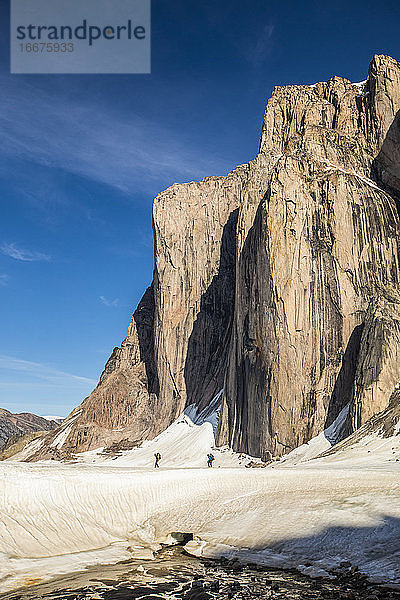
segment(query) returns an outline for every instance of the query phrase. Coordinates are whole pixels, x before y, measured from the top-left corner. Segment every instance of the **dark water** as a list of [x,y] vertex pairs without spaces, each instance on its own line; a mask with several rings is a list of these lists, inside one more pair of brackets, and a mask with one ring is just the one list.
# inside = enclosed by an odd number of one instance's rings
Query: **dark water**
[[335,580],[319,579],[311,579],[296,572],[279,570],[252,565],[242,566],[235,562],[204,561],[186,555],[180,547],[164,549],[154,561],[133,560],[122,563],[89,569],[83,572],[61,577],[49,583],[28,587],[5,594],[0,595],[1,600],[161,600],[194,600],[231,599],[244,600],[249,599],[326,600],[400,600],[400,591],[370,584],[358,571],[344,564],[338,572]]

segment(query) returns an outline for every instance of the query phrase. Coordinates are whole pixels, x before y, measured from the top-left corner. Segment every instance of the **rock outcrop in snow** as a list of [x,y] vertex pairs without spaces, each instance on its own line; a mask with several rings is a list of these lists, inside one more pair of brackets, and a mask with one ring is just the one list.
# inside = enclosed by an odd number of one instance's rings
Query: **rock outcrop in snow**
[[[385,409],[400,374],[399,347],[399,257],[400,229],[398,211],[400,196],[400,64],[388,56],[374,56],[367,79],[361,86],[338,76],[317,85],[277,87],[267,105],[258,157],[223,177],[209,177],[199,183],[174,185],[157,197],[154,203],[155,267],[153,283],[144,296],[133,317],[126,340],[111,355],[96,389],[60,427],[67,435],[57,449],[57,458],[96,447],[122,444],[128,447],[160,434],[190,404],[202,411],[223,387],[218,442],[253,456],[282,455],[305,443],[331,425],[347,404],[351,404],[344,432],[348,435],[372,416]],[[52,434],[34,458],[42,458],[55,453]]]

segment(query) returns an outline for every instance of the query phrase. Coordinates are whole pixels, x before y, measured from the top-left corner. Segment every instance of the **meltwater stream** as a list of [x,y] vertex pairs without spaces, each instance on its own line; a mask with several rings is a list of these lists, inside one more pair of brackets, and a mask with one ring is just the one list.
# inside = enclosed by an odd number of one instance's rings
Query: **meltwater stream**
[[400,590],[391,589],[369,583],[357,570],[344,564],[339,568],[335,579],[312,579],[295,571],[274,569],[252,564],[242,565],[236,561],[216,561],[200,560],[185,554],[181,547],[170,547],[159,552],[154,560],[131,560],[116,564],[90,568],[80,573],[73,573],[44,584],[34,585],[34,581],[29,585],[9,593],[0,595],[0,600],[188,600],[261,600],[266,599],[305,600],[400,600]]

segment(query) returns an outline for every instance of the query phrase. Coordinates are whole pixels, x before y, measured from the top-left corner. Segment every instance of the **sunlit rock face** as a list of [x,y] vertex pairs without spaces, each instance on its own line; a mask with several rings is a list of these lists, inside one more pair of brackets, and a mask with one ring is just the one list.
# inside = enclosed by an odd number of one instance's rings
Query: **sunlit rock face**
[[[354,84],[340,76],[312,86],[277,87],[267,105],[258,156],[248,164],[240,166],[225,177],[209,177],[199,183],[175,184],[155,198],[153,214],[155,253],[154,279],[132,318],[127,338],[111,355],[96,389],[43,445],[33,458],[55,455],[62,458],[70,453],[100,447],[127,447],[158,435],[190,404],[203,409],[224,388],[218,441],[255,456],[282,455],[310,439],[332,423],[346,403],[352,403],[344,434],[351,433],[373,415],[386,408],[396,383],[400,380],[399,286],[400,116],[400,64],[388,56],[374,56],[366,82]],[[65,441],[53,443],[60,431],[66,432]]]
[[225,385],[224,426],[222,438],[238,449],[257,455],[266,451],[281,454],[309,440],[329,425],[346,403],[352,401],[351,420],[346,426],[349,432],[386,407],[394,386],[400,378],[398,347],[399,227],[397,200],[400,138],[397,117],[400,106],[400,69],[398,63],[389,57],[374,57],[366,83],[355,84],[338,77],[312,87],[292,86],[275,89],[266,109],[259,155],[250,168],[249,184],[244,191],[238,217],[238,237],[234,325]]

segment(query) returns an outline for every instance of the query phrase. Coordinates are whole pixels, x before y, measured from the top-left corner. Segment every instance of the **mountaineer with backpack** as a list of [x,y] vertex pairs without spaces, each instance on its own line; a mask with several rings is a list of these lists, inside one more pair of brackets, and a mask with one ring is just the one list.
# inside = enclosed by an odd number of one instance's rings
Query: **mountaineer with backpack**
[[162,458],[160,453],[158,452],[154,454],[155,458],[155,463],[154,468],[159,468],[159,462],[161,459]]
[[207,464],[209,468],[212,468],[213,464],[213,462],[215,459],[214,455],[211,453],[210,452],[207,456]]

